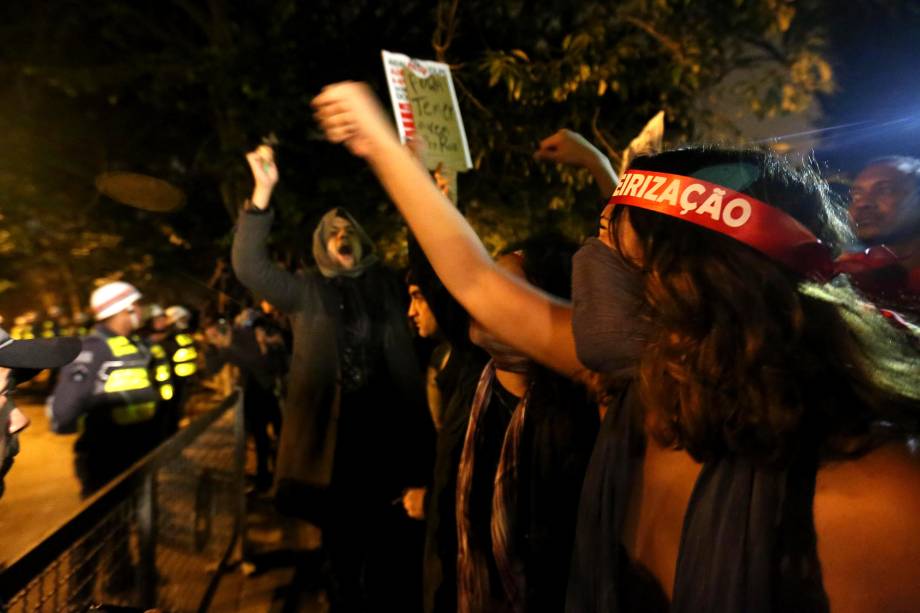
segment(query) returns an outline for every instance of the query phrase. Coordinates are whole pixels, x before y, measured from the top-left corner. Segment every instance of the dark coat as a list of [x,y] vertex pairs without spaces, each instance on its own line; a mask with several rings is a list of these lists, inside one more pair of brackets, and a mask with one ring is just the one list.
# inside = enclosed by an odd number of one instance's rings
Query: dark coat
[[468,342],[453,351],[444,369],[438,376],[438,385],[442,390],[444,405],[441,428],[437,437],[435,466],[426,508],[426,538],[424,572],[424,610],[428,613],[450,613],[456,610],[457,585],[456,572],[457,545],[456,504],[457,474],[471,408],[478,381],[489,356]]
[[[233,244],[232,262],[239,280],[251,290],[291,317],[294,342],[284,420],[276,471],[279,496],[284,482],[294,483],[304,492],[320,493],[332,484],[336,453],[342,393],[339,382],[342,294],[335,282],[315,271],[298,276],[280,269],[268,258],[265,246],[274,215],[269,211],[241,212]],[[385,471],[396,484],[405,487],[422,486],[428,481],[432,465],[433,429],[426,405],[423,381],[413,349],[407,318],[402,303],[402,293],[394,277],[383,266],[375,265],[356,278],[347,281],[357,283],[362,296],[373,297],[374,314],[371,322],[377,329],[385,365],[380,376],[385,379],[392,397],[375,399],[375,411],[384,413],[388,428],[378,436],[389,437],[386,457],[368,457],[363,460],[380,475]]]

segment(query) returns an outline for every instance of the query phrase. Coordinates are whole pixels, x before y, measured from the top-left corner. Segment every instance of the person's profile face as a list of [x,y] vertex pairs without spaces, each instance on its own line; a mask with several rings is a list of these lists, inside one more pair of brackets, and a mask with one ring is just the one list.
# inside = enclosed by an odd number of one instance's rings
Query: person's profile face
[[889,236],[906,229],[909,224],[915,224],[920,216],[920,206],[915,180],[891,164],[875,164],[866,168],[856,177],[851,188],[851,200],[849,208],[849,217],[859,239],[864,243],[871,244],[882,242]]
[[412,284],[408,288],[410,299],[410,303],[408,315],[413,324],[422,338],[428,338],[434,336],[438,331],[438,325],[435,317],[427,301],[421,292],[419,286]]
[[158,332],[162,332],[167,330],[169,326],[169,322],[168,318],[164,315],[158,315],[152,319],[151,325],[154,331]]
[[326,240],[326,249],[330,257],[346,269],[354,268],[362,257],[360,241],[353,224],[347,219],[340,217],[334,217],[331,228]]
[[142,310],[139,303],[135,302],[125,310],[128,320],[130,328],[133,331],[139,329],[142,324]]
[[640,262],[642,258],[642,248],[637,235],[630,220],[629,207],[623,207],[622,211],[618,212],[616,219],[614,219],[615,204],[607,204],[601,213],[599,218],[597,238],[608,247],[616,251],[618,247],[621,251],[621,255],[635,262]]
[[613,222],[612,217],[615,206],[614,204],[607,204],[600,214],[598,226],[598,234],[597,238],[602,242],[609,247],[614,247],[614,244],[612,240],[611,227]]

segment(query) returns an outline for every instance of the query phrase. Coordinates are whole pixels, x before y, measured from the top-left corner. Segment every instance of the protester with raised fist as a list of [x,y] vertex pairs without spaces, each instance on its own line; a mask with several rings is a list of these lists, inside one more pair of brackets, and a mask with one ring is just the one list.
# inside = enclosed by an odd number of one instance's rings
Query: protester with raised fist
[[829,283],[837,250],[850,242],[845,219],[829,199],[827,185],[809,168],[795,170],[765,152],[693,147],[635,159],[604,210],[605,241],[590,239],[574,258],[573,305],[546,295],[495,265],[462,215],[444,199],[425,171],[400,145],[377,100],[365,84],[343,83],[325,88],[312,104],[328,138],[366,159],[404,217],[444,283],[471,314],[502,341],[570,377],[589,369],[605,375],[611,397],[583,487],[567,603],[567,611],[646,611],[909,610],[920,597],[915,561],[920,545],[920,460],[912,450],[920,409],[920,358],[900,330],[843,284]]
[[279,176],[273,153],[270,147],[262,146],[246,155],[255,181],[254,193],[241,212],[233,246],[233,268],[243,284],[292,318],[294,344],[275,480],[277,506],[285,513],[319,524],[332,570],[331,598],[334,610],[414,610],[421,607],[420,585],[423,526],[405,516],[400,503],[404,489],[425,486],[431,472],[433,449],[433,427],[425,403],[424,386],[414,352],[400,287],[395,277],[379,262],[370,238],[344,208],[333,208],[322,217],[312,237],[312,254],[317,267],[299,276],[280,269],[269,259],[265,245],[274,216],[269,200]]

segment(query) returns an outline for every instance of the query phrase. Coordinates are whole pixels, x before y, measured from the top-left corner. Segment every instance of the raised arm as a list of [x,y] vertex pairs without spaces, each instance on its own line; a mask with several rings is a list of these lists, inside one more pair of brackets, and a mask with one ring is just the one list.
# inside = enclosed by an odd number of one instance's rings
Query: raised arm
[[585,138],[576,132],[566,129],[562,129],[541,141],[538,149],[534,156],[537,160],[554,162],[588,169],[595,181],[602,198],[607,199],[611,196],[618,182],[616,174],[608,158]]
[[304,281],[287,272],[280,269],[269,259],[265,245],[274,216],[269,207],[270,197],[278,178],[278,173],[271,148],[264,145],[246,155],[255,181],[255,188],[248,207],[240,213],[232,247],[232,263],[234,271],[241,283],[260,297],[266,299],[282,311],[290,313],[295,310],[302,301]]
[[448,289],[474,318],[504,341],[524,352],[534,359],[571,377],[583,369],[576,357],[571,325],[571,308],[568,303],[545,293],[497,267],[466,220],[438,189],[422,165],[400,144],[376,98],[366,85],[358,83],[342,83],[325,88],[313,103],[319,120],[332,142],[344,142],[355,155],[365,158],[404,217],[435,270]]

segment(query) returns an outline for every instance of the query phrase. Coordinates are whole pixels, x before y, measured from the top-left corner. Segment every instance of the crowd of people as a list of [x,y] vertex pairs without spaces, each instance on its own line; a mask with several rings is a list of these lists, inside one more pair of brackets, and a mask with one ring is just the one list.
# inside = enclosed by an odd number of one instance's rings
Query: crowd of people
[[[190,313],[150,306],[143,319],[138,289],[119,281],[95,289],[90,300],[95,325],[79,342],[53,335],[0,333],[0,373],[8,390],[38,368],[61,366],[48,407],[55,432],[81,431],[74,451],[83,493],[88,496],[179,427],[186,378],[233,364],[240,371],[247,425],[256,447],[255,489],[269,493],[281,515],[320,528],[325,559],[324,586],[334,611],[517,612],[556,611],[910,611],[920,599],[920,277],[920,160],[895,156],[874,160],[857,175],[843,204],[811,165],[796,167],[766,151],[700,146],[641,156],[618,178],[605,155],[579,135],[564,129],[540,143],[535,158],[588,169],[604,199],[597,233],[579,246],[558,234],[538,233],[494,259],[411,150],[400,144],[378,101],[365,84],[341,83],[325,88],[312,104],[326,136],[367,161],[411,230],[409,269],[399,276],[379,261],[373,241],[344,207],[327,210],[312,233],[313,267],[295,273],[275,265],[266,245],[274,219],[271,197],[279,178],[272,148],[264,145],[246,155],[256,186],[240,212],[232,248],[232,270],[264,307],[244,310],[234,322],[204,317],[197,343],[189,331]],[[22,422],[7,395],[2,455],[8,471]],[[428,343],[421,355],[411,330]]]

